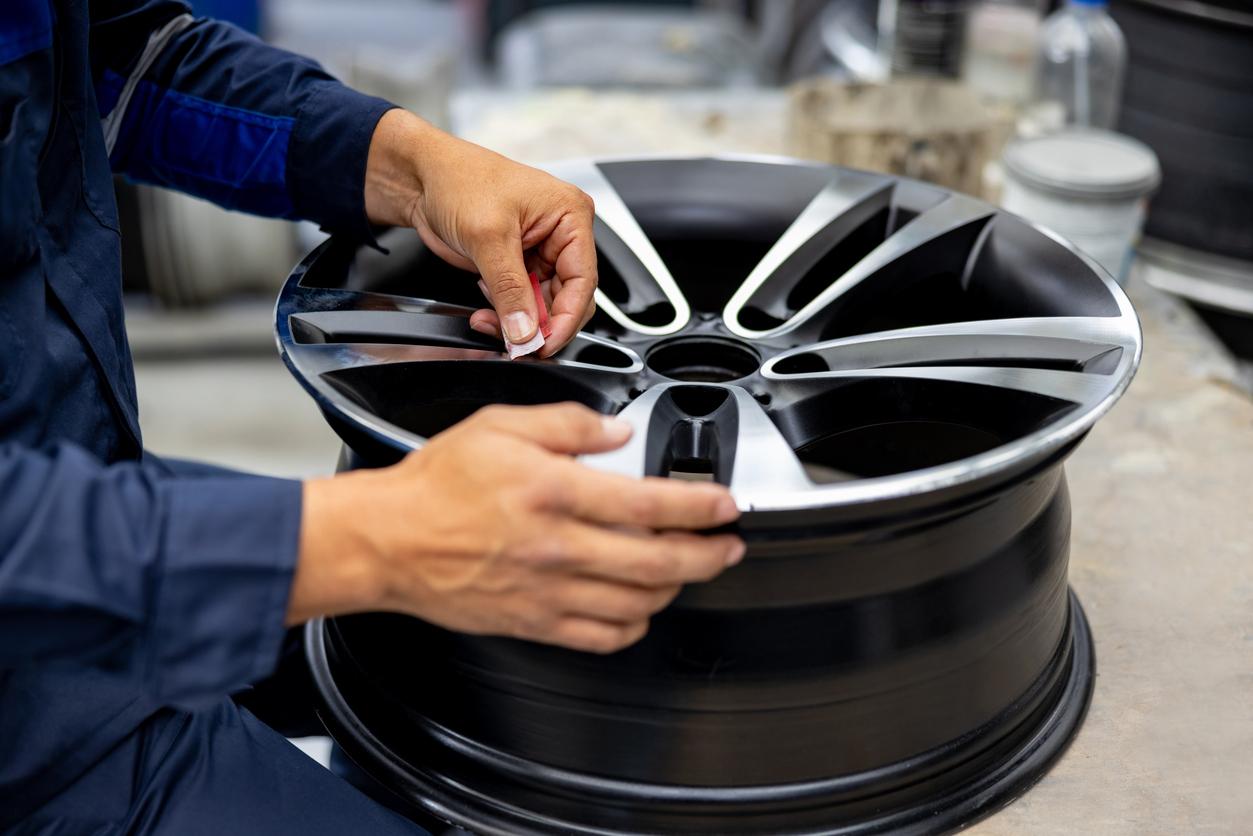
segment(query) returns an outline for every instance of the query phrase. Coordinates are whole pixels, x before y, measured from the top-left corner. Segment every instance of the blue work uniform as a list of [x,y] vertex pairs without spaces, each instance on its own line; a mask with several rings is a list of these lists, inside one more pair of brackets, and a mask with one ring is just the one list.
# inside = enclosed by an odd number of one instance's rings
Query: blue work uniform
[[226,697],[273,670],[284,634],[283,621],[298,548],[302,490],[297,482],[164,463],[142,452],[132,363],[123,324],[118,219],[111,182],[112,171],[195,194],[231,208],[277,217],[308,218],[342,234],[368,237],[363,191],[369,140],[388,103],[347,90],[312,61],[272,48],[225,24],[192,18],[185,4],[161,0],[0,0],[0,833],[113,834],[412,834],[420,831],[331,775]]

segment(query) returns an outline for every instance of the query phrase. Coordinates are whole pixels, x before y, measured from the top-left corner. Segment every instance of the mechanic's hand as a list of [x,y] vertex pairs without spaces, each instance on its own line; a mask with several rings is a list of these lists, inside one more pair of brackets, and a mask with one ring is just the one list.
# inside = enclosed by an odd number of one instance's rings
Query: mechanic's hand
[[369,610],[407,612],[456,631],[519,637],[594,652],[612,652],[633,643],[646,633],[649,618],[670,603],[685,583],[709,580],[743,557],[744,543],[732,534],[702,535],[689,531],[724,525],[739,516],[733,499],[722,486],[653,478],[640,480],[597,471],[577,463],[570,455],[616,449],[630,437],[630,426],[575,404],[535,407],[488,407],[431,440],[428,445],[391,468],[356,472],[306,483],[300,558],[288,611],[289,624],[317,615]]
[[538,310],[527,273],[538,272],[550,301],[551,332],[538,356],[548,357],[566,345],[593,314],[597,275],[591,198],[574,186],[440,131],[407,111],[393,109],[383,116],[375,130],[369,151],[365,196],[368,216],[376,223],[413,226],[433,252],[452,264],[482,274],[497,310],[482,309],[471,316],[471,326],[481,332],[498,335],[502,324],[512,343],[524,343],[536,334]]

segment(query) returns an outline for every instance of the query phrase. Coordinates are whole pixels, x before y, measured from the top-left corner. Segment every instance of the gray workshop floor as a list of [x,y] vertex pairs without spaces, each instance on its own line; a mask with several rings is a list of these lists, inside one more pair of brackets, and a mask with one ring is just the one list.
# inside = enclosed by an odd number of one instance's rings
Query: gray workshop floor
[[[1099,669],[1094,704],[1080,735],[1058,766],[1021,800],[971,830],[979,834],[1250,834],[1253,828],[1253,400],[1234,383],[1235,375],[1188,313],[1146,288],[1132,285],[1145,327],[1146,351],[1140,374],[1124,400],[1101,422],[1067,465],[1075,507],[1071,575],[1095,632]],[[338,445],[305,395],[271,354],[210,360],[138,361],[139,392],[147,442],[155,451],[290,476],[328,473]],[[140,345],[156,326],[138,316],[132,324]],[[265,347],[264,311],[251,342]]]

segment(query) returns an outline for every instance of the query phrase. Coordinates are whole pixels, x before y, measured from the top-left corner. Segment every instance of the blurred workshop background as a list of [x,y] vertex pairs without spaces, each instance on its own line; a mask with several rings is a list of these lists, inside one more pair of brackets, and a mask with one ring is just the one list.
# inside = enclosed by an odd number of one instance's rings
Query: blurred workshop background
[[[513,157],[532,163],[586,155],[751,153],[792,155],[914,176],[996,200],[1007,191],[1003,157],[1007,140],[1046,133],[1067,121],[1064,104],[1044,95],[1037,61],[1046,16],[1060,5],[1039,0],[693,0],[597,3],[554,0],[193,0],[196,13],[229,20],[277,44],[311,55],[354,86],[390,99],[447,129]],[[129,327],[138,365],[147,443],[156,450],[289,475],[325,471],[335,460],[336,441],[274,357],[270,323],[272,298],[294,262],[322,236],[316,228],[228,213],[200,200],[118,180],[123,217]],[[1187,303],[1171,309],[1207,325],[1237,356],[1253,354],[1253,79],[1246,54],[1253,49],[1253,12],[1236,0],[1178,3],[1155,0],[1115,0],[1108,11],[1126,33],[1129,48],[1109,80],[1120,106],[1110,125],[1152,147],[1165,174],[1153,198],[1139,257],[1132,273]],[[1029,188],[1011,209],[1063,227],[1072,207]],[[1248,372],[1216,351],[1234,386],[1248,385]],[[1050,149],[1043,148],[1025,166],[1048,166]],[[1060,231],[1080,243],[1088,226]]]
[[[1126,285],[1144,323],[1146,351],[1142,369],[1129,393],[1068,464],[1075,507],[1071,578],[1086,604],[1098,642],[1100,672],[1092,714],[1069,754],[1035,791],[975,829],[982,833],[1247,833],[1253,818],[1253,508],[1248,485],[1253,432],[1253,6],[1236,0],[1076,0],[1067,5],[1043,0],[688,0],[586,3],[547,0],[192,0],[197,13],[227,18],[277,44],[314,56],[351,85],[390,99],[450,131],[528,163],[595,155],[744,153],[799,156],[926,179],[994,201],[1054,228],[1098,259]],[[339,442],[275,354],[272,326],[274,296],[296,261],[323,237],[318,228],[229,213],[198,200],[119,180],[128,314],[146,442],[154,451],[281,475],[306,476],[333,470]],[[1066,50],[1091,13],[1108,14],[1124,37],[1103,45],[1090,36],[1091,85],[1077,102]],[[1095,147],[1067,123],[1114,129]]]

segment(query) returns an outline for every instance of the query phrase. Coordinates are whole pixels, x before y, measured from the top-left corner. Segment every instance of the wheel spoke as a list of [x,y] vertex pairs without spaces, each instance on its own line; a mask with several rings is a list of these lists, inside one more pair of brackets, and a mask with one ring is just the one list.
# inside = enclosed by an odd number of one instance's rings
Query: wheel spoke
[[879,212],[889,207],[893,190],[893,181],[878,176],[840,171],[809,203],[752,270],[724,308],[724,318],[731,331],[750,337],[764,333],[747,328],[739,323],[740,311],[751,305],[779,319],[786,319],[792,312],[787,305],[788,294],[822,258],[851,233]]
[[[621,306],[599,289],[596,293],[597,305],[608,315],[624,328],[648,335],[665,335],[679,330],[690,318],[690,306],[661,257],[618,192],[595,163],[562,164],[554,173],[582,189],[592,197],[596,208],[597,244],[600,256],[614,265],[627,285],[630,298]],[[636,320],[632,316],[659,304],[667,304],[674,310],[670,322],[659,325],[647,325]]]
[[637,478],[649,475],[658,475],[659,465],[650,468],[650,433],[654,433],[654,439],[670,429],[653,420],[659,404],[669,385],[663,384],[648,389],[618,413],[617,418],[628,423],[634,428],[631,438],[620,448],[604,453],[581,456],[580,461],[594,468]]
[[279,314],[283,316],[299,313],[330,311],[358,311],[422,313],[468,317],[475,308],[416,297],[366,291],[311,287],[297,285],[281,298]]
[[848,380],[874,378],[912,379],[971,384],[1030,393],[1078,404],[1089,404],[1108,394],[1110,388],[1104,376],[1026,367],[948,366],[932,366],[875,368],[805,373],[785,376],[793,383],[822,381],[828,383],[841,379]]
[[870,377],[936,380],[975,384],[1034,393],[1077,403],[1089,403],[1109,392],[1108,378],[1119,368],[1134,361],[1135,333],[1123,317],[1029,317],[962,322],[901,329],[819,342],[782,353],[765,364],[761,373],[768,379],[786,384]]
[[[797,455],[766,413],[747,391],[737,386],[698,385],[671,383],[653,386],[620,412],[618,417],[632,425],[634,432],[627,444],[615,451],[582,457],[583,462],[593,467],[634,477],[665,475],[671,462],[691,458],[705,458],[715,478],[737,492],[801,490],[812,486]],[[718,393],[722,401],[706,414],[692,415],[683,398],[693,392]]]
[[[820,313],[831,308],[851,291],[874,277],[883,285],[878,288],[885,293],[903,281],[914,277],[914,271],[901,267],[925,264],[931,269],[942,267],[966,275],[984,239],[983,233],[996,212],[995,208],[980,201],[960,195],[951,195],[942,202],[912,219],[830,284],[781,325],[764,331],[744,332],[744,336],[771,337],[792,332],[807,324]],[[970,232],[972,228],[981,234],[972,237],[971,247],[944,247],[934,246],[957,232]]]
[[444,346],[354,343],[322,343],[304,344],[294,343],[288,346],[287,352],[290,362],[308,376],[315,377],[330,372],[359,367],[400,363],[447,361],[502,361],[508,358],[501,352],[488,349],[469,349]]
[[1089,364],[1115,350],[1134,346],[1134,335],[1127,333],[1125,321],[1118,317],[1033,317],[961,322],[894,330],[830,340],[784,352],[767,363],[763,370],[767,377],[794,377],[789,371],[849,371],[860,369],[952,364],[996,366],[1053,367],[1074,364],[1072,371],[1086,371]]
[[634,350],[610,340],[592,334],[580,332],[576,334],[571,343],[558,354],[542,362],[558,365],[572,369],[584,369],[599,373],[609,373],[623,375],[636,375],[644,369],[643,359]]
[[[498,341],[484,337],[488,344],[482,347],[432,344],[432,336],[429,332],[412,343],[390,341],[370,342],[366,340],[304,342],[293,341],[286,346],[290,361],[308,375],[317,376],[329,372],[355,367],[420,362],[511,362]],[[549,359],[518,361],[560,367],[562,371],[576,376],[585,375],[635,375],[643,369],[643,361],[633,350],[593,335],[580,333],[557,355]],[[394,332],[380,336],[394,336]]]
[[381,310],[341,310],[319,311],[291,315],[289,323],[295,341],[302,343],[349,343],[447,346],[458,348],[494,350],[500,345],[499,340],[472,330],[469,325],[469,308],[461,315],[415,311]]
[[761,406],[748,392],[738,387],[732,387],[736,407],[737,429],[729,489],[738,494],[802,490],[813,486],[793,449]]

